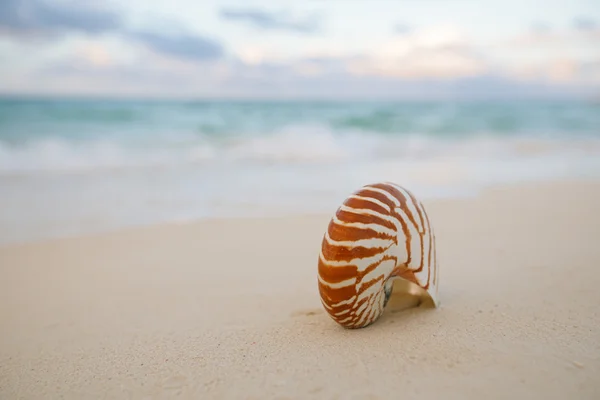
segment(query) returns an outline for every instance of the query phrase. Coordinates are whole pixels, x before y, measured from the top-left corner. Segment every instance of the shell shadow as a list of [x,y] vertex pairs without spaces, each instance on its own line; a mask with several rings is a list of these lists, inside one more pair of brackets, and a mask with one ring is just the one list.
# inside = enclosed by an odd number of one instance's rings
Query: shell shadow
[[382,315],[373,325],[379,325],[387,322],[391,323],[397,320],[406,318],[417,313],[432,311],[436,309],[433,300],[429,295],[426,290],[413,283],[403,279],[398,279],[394,281],[393,290]]
[[[431,298],[427,292],[416,284],[400,278],[394,281],[392,293],[380,318],[372,324],[356,330],[368,330],[387,323],[392,323],[402,319],[409,318],[417,313],[432,311],[436,308]],[[291,313],[291,318],[302,318],[304,324],[313,325],[330,324],[333,322],[322,308],[312,309],[297,310]],[[338,326],[337,328],[344,330],[344,328]],[[347,329],[351,331],[355,329]]]
[[414,308],[425,309],[435,308],[432,298],[429,295],[426,290],[411,282],[401,278],[394,281],[392,293],[386,306],[386,313],[397,313],[405,310]]

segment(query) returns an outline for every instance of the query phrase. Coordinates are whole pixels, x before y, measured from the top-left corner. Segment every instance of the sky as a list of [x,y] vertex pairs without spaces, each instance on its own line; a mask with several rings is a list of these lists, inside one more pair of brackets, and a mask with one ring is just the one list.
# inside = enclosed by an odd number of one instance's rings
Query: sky
[[212,98],[388,98],[566,96],[600,96],[600,0],[498,0],[306,0],[302,3],[271,0],[130,0],[123,2],[104,0],[0,0],[0,93],[6,94]]

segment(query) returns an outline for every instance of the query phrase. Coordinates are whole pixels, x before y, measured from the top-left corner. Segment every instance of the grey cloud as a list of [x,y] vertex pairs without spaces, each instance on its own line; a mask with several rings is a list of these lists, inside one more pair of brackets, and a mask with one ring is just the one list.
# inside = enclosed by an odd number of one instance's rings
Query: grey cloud
[[600,79],[600,59],[596,59],[580,64],[578,68],[578,75],[585,79]]
[[301,19],[291,17],[284,13],[277,13],[269,12],[259,9],[241,8],[239,9],[220,9],[220,17],[224,19],[236,21],[244,21],[252,25],[257,28],[265,30],[280,30],[297,32],[302,33],[310,33],[317,32],[320,28],[320,20],[314,16]]
[[594,20],[590,18],[586,17],[579,17],[574,19],[573,24],[575,28],[579,30],[586,31],[595,29],[599,27],[599,24]]
[[442,79],[431,78],[413,79],[373,76],[355,76],[349,73],[337,72],[314,76],[301,76],[271,65],[252,66],[252,74],[238,74],[223,84],[223,90],[230,93],[233,89],[263,97],[321,98],[400,99],[415,100],[460,99],[509,99],[535,97],[545,98],[566,96],[580,93],[586,88],[553,86],[540,82],[526,83],[496,75],[481,75],[468,78]]
[[531,28],[532,31],[536,33],[547,33],[551,31],[552,29],[550,25],[544,22],[539,21],[535,21],[537,22],[532,23]]
[[184,58],[196,60],[210,60],[220,58],[224,52],[222,45],[218,42],[214,40],[195,35],[187,34],[182,34],[170,36],[158,34],[150,32],[131,32],[127,35],[132,39],[139,41],[156,52],[180,58]]
[[0,30],[19,35],[34,35],[57,34],[68,32],[76,32],[92,34],[96,34],[117,29],[122,25],[121,17],[114,11],[82,6],[74,2],[67,5],[53,5],[41,0],[1,0],[0,5]]
[[412,29],[411,28],[409,25],[403,23],[399,23],[394,26],[394,32],[401,34],[403,34],[410,33]]
[[161,97],[165,95],[174,96],[184,95],[193,96],[199,88],[217,93],[218,82],[214,78],[209,66],[200,63],[192,72],[188,71],[176,73],[167,68],[149,63],[142,65],[121,65],[97,66],[74,59],[68,60],[41,68],[27,78],[22,91],[30,91],[34,93],[39,93],[84,95],[97,94],[111,97],[120,95],[149,96]]
[[[44,85],[60,90],[71,87],[69,82],[78,82],[73,87],[82,92],[109,92],[153,93],[157,95],[169,95],[266,98],[307,98],[412,99],[465,99],[547,97],[585,94],[595,87],[553,85],[540,79],[527,82],[516,80],[496,74],[476,74],[471,77],[449,79],[437,78],[408,79],[368,75],[356,76],[343,67],[343,60],[322,58],[308,58],[283,63],[246,64],[240,60],[231,60],[229,74],[222,75],[220,69],[209,64],[202,64],[173,73],[169,66],[149,64],[101,67],[75,59],[45,69],[34,79],[29,80],[33,87]],[[296,69],[297,65],[306,62],[327,66],[321,74],[307,75]]]
[[17,38],[40,38],[44,40],[51,40],[68,33],[82,33],[90,35],[96,35],[106,33],[116,33],[121,35],[124,39],[138,42],[159,53],[174,57],[196,60],[207,60],[219,58],[224,54],[222,46],[218,41],[193,34],[184,34],[172,35],[155,33],[150,31],[134,31],[128,30],[122,17],[116,10],[93,8],[72,2],[68,3],[52,3],[42,0],[0,0],[0,34],[4,33]]
[[103,67],[94,65],[80,60],[72,59],[59,62],[43,67],[37,71],[38,76],[44,78],[83,78],[93,82],[103,81],[112,83],[114,85],[126,83],[129,84],[133,83],[146,84],[156,81],[168,85],[184,85],[187,78],[152,65],[143,65],[127,66],[119,65]]

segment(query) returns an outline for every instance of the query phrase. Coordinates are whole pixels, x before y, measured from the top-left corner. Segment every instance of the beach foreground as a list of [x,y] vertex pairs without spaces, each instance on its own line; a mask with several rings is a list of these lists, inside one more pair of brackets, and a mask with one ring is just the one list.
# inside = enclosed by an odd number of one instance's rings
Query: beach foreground
[[600,235],[600,182],[564,182],[488,190],[480,198],[424,202],[436,230],[440,268],[440,309],[422,307],[403,310],[390,304],[381,320],[362,330],[345,330],[334,323],[323,310],[317,293],[316,270],[321,238],[331,215],[205,221],[191,224],[154,226],[108,234],[2,247],[0,251],[0,399],[69,398],[146,398],[327,399],[534,399],[600,399],[600,247],[597,242]]

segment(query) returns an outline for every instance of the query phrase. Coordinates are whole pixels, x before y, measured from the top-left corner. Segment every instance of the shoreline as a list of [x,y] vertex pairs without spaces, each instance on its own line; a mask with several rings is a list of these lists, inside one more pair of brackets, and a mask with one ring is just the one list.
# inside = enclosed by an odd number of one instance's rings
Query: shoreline
[[161,224],[102,234],[56,239],[0,248],[0,398],[171,398],[350,398],[364,399],[391,398],[402,392],[406,398],[427,400],[441,397],[471,400],[483,398],[595,399],[600,391],[600,345],[597,339],[600,326],[597,315],[600,250],[593,240],[600,236],[600,216],[595,212],[600,200],[600,181],[563,181],[545,184],[494,186],[475,198],[423,202],[436,232],[440,270],[440,309],[421,307],[405,309],[393,300],[378,322],[361,330],[346,330],[335,324],[323,310],[317,293],[316,270],[321,238],[331,215],[211,220],[184,224]]
[[[85,230],[70,234],[50,234],[44,237],[35,237],[28,239],[0,241],[0,250],[14,247],[57,242],[82,238],[95,238],[122,233],[126,234],[150,229],[154,230],[163,227],[173,227],[208,223],[212,224],[230,221],[247,221],[251,222],[261,220],[283,220],[291,218],[317,218],[324,217],[328,213],[321,211],[315,211],[295,212],[287,210],[275,211],[267,211],[265,206],[262,211],[255,214],[237,215],[208,216],[193,218],[174,218],[161,221],[142,223],[124,223],[116,227]],[[563,179],[543,179],[534,181],[514,182],[506,184],[486,184],[471,192],[423,197],[418,197],[428,204],[467,201],[476,199],[498,190],[518,190],[532,188],[545,188],[560,185],[570,185],[574,184],[589,185],[600,183],[600,179],[594,176]],[[335,202],[330,201],[332,207],[329,214],[333,215],[337,206]],[[339,202],[343,201],[344,195],[342,195]],[[408,190],[412,188],[407,185]]]
[[536,136],[525,132],[503,135],[439,135],[395,134],[388,137],[379,134],[357,133],[341,134],[298,126],[271,134],[225,139],[217,144],[204,139],[175,136],[167,147],[161,144],[161,135],[145,150],[127,139],[110,136],[108,142],[98,142],[94,139],[71,142],[61,137],[35,140],[28,144],[8,145],[0,141],[0,246],[92,233],[112,232],[124,228],[212,218],[235,218],[243,216],[268,217],[274,212],[282,216],[304,213],[330,213],[348,193],[368,182],[386,180],[402,184],[425,200],[471,196],[487,187],[501,185],[537,184],[557,180],[600,180],[600,141],[593,135],[579,137],[550,134]]

